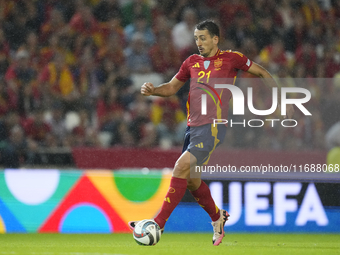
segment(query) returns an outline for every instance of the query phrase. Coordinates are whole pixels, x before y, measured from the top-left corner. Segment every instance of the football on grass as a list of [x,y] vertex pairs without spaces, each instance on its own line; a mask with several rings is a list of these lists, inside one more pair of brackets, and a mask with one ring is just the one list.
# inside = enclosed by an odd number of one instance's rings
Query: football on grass
[[135,240],[139,245],[150,246],[157,244],[159,242],[161,235],[161,230],[159,226],[155,221],[151,220],[142,220],[137,223],[133,232],[133,236]]

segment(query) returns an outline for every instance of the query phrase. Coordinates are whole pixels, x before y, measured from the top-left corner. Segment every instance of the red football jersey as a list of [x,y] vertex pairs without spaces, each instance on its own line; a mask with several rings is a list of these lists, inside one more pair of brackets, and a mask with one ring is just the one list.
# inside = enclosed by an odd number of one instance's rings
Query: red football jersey
[[[214,119],[227,119],[229,106],[229,101],[231,97],[231,92],[227,89],[221,89],[215,88],[215,84],[230,84],[234,85],[238,70],[248,71],[253,62],[241,53],[229,50],[230,51],[224,51],[218,50],[214,56],[206,58],[196,54],[189,57],[184,61],[179,71],[175,77],[180,81],[185,82],[190,78],[190,87],[187,105],[187,120],[188,126],[200,126],[205,124],[212,123]],[[205,115],[201,115],[201,104],[202,94],[206,94],[207,110]]]

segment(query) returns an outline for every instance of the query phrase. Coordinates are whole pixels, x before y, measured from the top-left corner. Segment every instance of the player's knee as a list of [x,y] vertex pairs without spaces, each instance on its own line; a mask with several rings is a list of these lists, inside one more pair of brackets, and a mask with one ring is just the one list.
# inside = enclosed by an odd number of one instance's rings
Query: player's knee
[[186,162],[183,160],[177,160],[177,161],[175,165],[173,175],[176,177],[185,178],[189,175],[190,169],[190,162]]
[[192,178],[194,179],[188,178],[187,181],[187,187],[190,191],[194,191],[198,189],[201,183],[201,179],[197,178]]

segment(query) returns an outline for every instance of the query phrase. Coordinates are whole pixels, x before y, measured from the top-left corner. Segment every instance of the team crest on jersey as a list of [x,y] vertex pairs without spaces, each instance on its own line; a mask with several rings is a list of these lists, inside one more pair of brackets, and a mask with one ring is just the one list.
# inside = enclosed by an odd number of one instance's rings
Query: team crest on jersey
[[214,63],[215,70],[220,70],[223,63],[223,59],[218,58],[218,59],[215,60]]

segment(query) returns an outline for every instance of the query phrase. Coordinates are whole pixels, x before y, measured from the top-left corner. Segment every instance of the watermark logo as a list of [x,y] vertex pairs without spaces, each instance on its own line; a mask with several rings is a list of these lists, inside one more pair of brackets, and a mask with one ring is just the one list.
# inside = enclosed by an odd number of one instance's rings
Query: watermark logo
[[[202,94],[201,103],[202,101],[202,112],[201,110],[202,115],[206,115],[207,113],[207,96],[206,94]],[[202,82],[198,83],[201,84],[205,86],[211,90],[217,97],[222,107],[222,102],[220,97],[217,92],[214,88]],[[216,106],[217,104],[217,103],[214,97],[211,93],[211,92],[206,89],[199,87],[197,88],[200,89],[207,93],[213,100],[215,104]]]
[[[287,104],[294,104],[298,108],[306,115],[312,115],[302,104],[308,102],[311,98],[311,93],[307,89],[295,87],[281,87],[281,115],[286,115],[286,108]],[[229,89],[232,94],[233,100],[233,115],[244,115],[244,95],[241,89],[233,85],[227,84],[215,84],[215,88]],[[253,97],[252,88],[248,87],[247,91],[248,97],[247,101],[250,112],[256,115],[264,116],[272,114],[277,108],[278,103],[277,88],[272,88],[272,105],[270,109],[266,110],[257,110],[253,105]],[[206,116],[207,112],[207,106],[206,95],[202,93],[201,108],[201,114]],[[306,96],[303,98],[295,99],[291,99],[287,98],[287,93],[301,93]],[[205,85],[215,92],[222,106],[221,100],[217,92],[214,88],[203,83],[200,83]],[[203,90],[211,96],[216,104],[216,102],[210,92],[202,88],[198,88]]]
[[[294,87],[281,87],[281,115],[285,116],[287,111],[286,112],[286,107],[288,104],[292,104],[296,106],[304,115],[309,116],[313,115],[302,105],[308,102],[311,98],[311,92],[304,88]],[[229,84],[215,84],[214,87],[208,85],[203,83],[199,83],[204,85],[212,91],[217,97],[222,107],[222,102],[220,97],[215,89],[227,89],[231,92],[233,99],[233,115],[244,115],[245,111],[244,107],[245,103],[245,98],[243,93],[241,89],[233,85]],[[253,102],[253,92],[252,87],[247,87],[247,105],[250,112],[256,115],[262,116],[266,116],[271,114],[275,112],[278,106],[278,88],[272,88],[272,104],[270,109],[265,110],[261,110],[255,109]],[[207,115],[207,95],[202,93],[201,98],[201,115]],[[248,121],[248,125],[251,127],[261,127],[265,124],[263,120],[257,119],[253,119]],[[285,127],[294,127],[297,125],[297,121],[293,119],[284,119],[281,124]],[[292,99],[287,97],[289,93],[302,94],[305,96],[302,98],[298,98]],[[216,124],[227,124],[229,120],[223,119],[213,119],[214,126]],[[198,87],[200,89],[206,92],[213,100],[216,106],[218,104],[211,92],[206,89]],[[265,121],[270,121],[272,124],[272,128],[274,125],[274,121],[279,121],[279,119],[266,119]],[[241,124],[244,126],[247,124],[245,120],[242,122],[238,122],[233,124]],[[295,123],[292,125],[285,125],[284,121],[285,122],[289,121]],[[254,125],[254,121],[258,123],[258,125]],[[233,125],[232,120],[231,121],[231,126]]]

